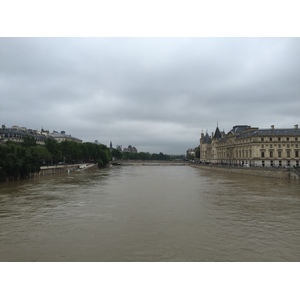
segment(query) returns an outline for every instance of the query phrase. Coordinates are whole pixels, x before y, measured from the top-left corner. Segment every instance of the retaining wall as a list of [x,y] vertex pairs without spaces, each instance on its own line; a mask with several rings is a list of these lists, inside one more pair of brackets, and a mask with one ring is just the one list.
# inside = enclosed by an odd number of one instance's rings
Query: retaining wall
[[59,173],[68,172],[76,170],[82,170],[90,168],[95,167],[98,165],[96,164],[74,164],[70,165],[60,165],[56,166],[42,167],[40,168],[40,172],[36,175],[39,176],[54,174]]
[[241,167],[221,166],[212,165],[194,164],[189,164],[193,167],[195,167],[208,170],[224,172],[231,173],[246,175],[253,176],[259,176],[272,178],[287,179],[294,179],[298,180],[299,179],[299,175],[291,169],[279,168],[263,168],[253,167],[245,168]]

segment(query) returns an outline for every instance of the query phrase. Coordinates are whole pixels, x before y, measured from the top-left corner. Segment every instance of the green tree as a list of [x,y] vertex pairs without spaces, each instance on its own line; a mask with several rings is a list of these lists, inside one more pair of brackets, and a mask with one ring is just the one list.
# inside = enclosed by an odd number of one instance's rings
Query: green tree
[[35,146],[37,147],[32,147],[30,150],[32,155],[36,158],[40,165],[47,164],[49,164],[50,161],[51,163],[52,157],[50,153],[46,147],[42,146]]
[[26,143],[19,144],[13,143],[8,143],[2,146],[1,147],[1,157],[0,162],[1,174],[1,178],[12,179],[16,179],[28,177],[31,173],[38,172],[41,164],[40,159],[40,155],[35,151],[37,146],[27,146],[31,144],[26,142]]
[[77,163],[80,156],[80,152],[79,145],[77,142],[71,141],[63,141],[59,144],[61,145],[62,156],[66,163]]
[[122,154],[119,150],[115,149],[112,149],[111,155],[116,159],[122,159]]
[[199,146],[195,148],[195,157],[198,159],[200,159],[200,146]]
[[35,138],[33,136],[27,135],[24,139],[22,143],[20,144],[25,147],[30,147],[38,145],[36,143],[36,142]]
[[150,160],[151,156],[151,155],[148,151],[147,153],[143,152],[140,152],[139,155],[140,159],[145,160]]
[[104,149],[99,149],[99,155],[98,159],[101,159],[102,163],[103,161],[103,165],[104,165],[108,164],[111,160],[110,155],[109,157],[108,151],[102,150]]
[[62,153],[60,145],[57,141],[52,138],[48,138],[45,143],[45,146],[49,153],[50,153],[51,157],[51,165],[56,164],[60,161],[62,160]]

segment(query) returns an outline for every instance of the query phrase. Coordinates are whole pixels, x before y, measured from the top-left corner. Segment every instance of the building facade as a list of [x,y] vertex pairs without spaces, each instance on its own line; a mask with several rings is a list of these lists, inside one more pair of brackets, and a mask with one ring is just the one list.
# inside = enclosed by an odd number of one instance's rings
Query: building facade
[[66,134],[65,131],[61,131],[60,133],[54,130],[52,134],[47,130],[42,129],[41,131],[37,130],[28,129],[25,127],[20,127],[15,125],[11,127],[6,127],[4,124],[0,129],[0,143],[4,143],[8,141],[11,141],[20,143],[24,141],[25,137],[29,136],[34,138],[35,139],[37,144],[42,145],[44,145],[48,137],[55,139],[57,142],[68,141],[74,141],[82,144],[82,140],[79,139]]
[[39,131],[25,128],[26,127],[21,127],[17,126],[7,127],[4,124],[0,129],[0,143],[4,143],[8,141],[18,142],[19,143],[23,142],[26,137],[28,136],[33,137],[36,141],[37,144],[42,145],[44,144],[47,138],[46,136]]
[[236,125],[227,134],[220,132],[217,125],[215,133],[210,136],[202,132],[200,140],[200,162],[204,163],[221,164],[244,166],[275,167],[299,167],[300,153],[300,131],[297,124],[292,128],[275,128],[273,124],[270,129],[260,129],[257,127],[253,127],[246,125]]
[[123,152],[138,153],[137,148],[131,145],[129,145],[128,148],[123,148],[123,151],[121,152]]
[[57,132],[58,131],[54,131],[51,133],[47,133],[47,136],[49,136],[53,138],[58,142],[67,141],[73,141],[78,143],[82,143],[82,140],[78,138],[66,134],[65,131]]

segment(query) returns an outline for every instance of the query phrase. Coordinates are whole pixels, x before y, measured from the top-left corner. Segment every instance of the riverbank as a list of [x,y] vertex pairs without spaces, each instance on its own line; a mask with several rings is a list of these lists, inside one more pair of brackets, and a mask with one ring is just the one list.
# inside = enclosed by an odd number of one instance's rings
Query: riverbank
[[98,164],[88,163],[83,163],[85,164],[80,164],[62,165],[43,167],[41,167],[39,172],[34,174],[34,176],[41,176],[59,173],[75,171],[75,170],[79,171],[80,170],[84,170],[96,167],[98,167]]
[[252,176],[256,176],[273,178],[282,179],[288,179],[299,180],[300,178],[299,174],[292,168],[276,168],[248,167],[238,167],[232,166],[210,165],[193,163],[188,164],[192,167],[208,170],[220,172],[234,173],[237,174]]

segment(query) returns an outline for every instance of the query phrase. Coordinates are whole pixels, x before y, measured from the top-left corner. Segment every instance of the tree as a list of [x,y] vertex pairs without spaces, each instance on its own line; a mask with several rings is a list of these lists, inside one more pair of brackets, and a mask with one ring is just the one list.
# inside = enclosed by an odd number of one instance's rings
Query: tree
[[103,162],[103,166],[104,165],[108,164],[111,160],[110,156],[109,156],[108,152],[102,149],[99,149],[99,155],[98,159],[99,159]]
[[139,159],[144,160],[150,160],[151,155],[149,154],[151,153],[146,152],[148,153],[142,152],[140,152],[138,153]]
[[46,147],[42,146],[35,146],[37,147],[32,147],[30,150],[33,156],[36,157],[36,158],[40,165],[44,164],[48,164],[52,159],[52,157],[50,153]]
[[45,157],[46,154],[44,150],[40,149],[35,149],[39,146],[29,146],[31,141],[26,141],[26,143],[19,144],[15,143],[8,143],[0,147],[1,157],[0,161],[1,173],[1,178],[10,179],[15,179],[24,178],[28,177],[31,173],[38,172],[40,168],[41,162],[41,156]]
[[195,157],[200,159],[200,146],[199,146],[195,148]]
[[49,153],[50,153],[51,157],[51,165],[56,164],[60,161],[62,160],[62,154],[60,145],[57,141],[52,138],[48,138],[45,143],[45,146]]
[[22,143],[21,142],[22,146],[27,147],[36,146],[36,141],[34,137],[29,135],[27,135],[24,139]]
[[115,149],[113,149],[111,153],[112,157],[114,157],[116,159],[122,159],[122,154],[119,150]]

